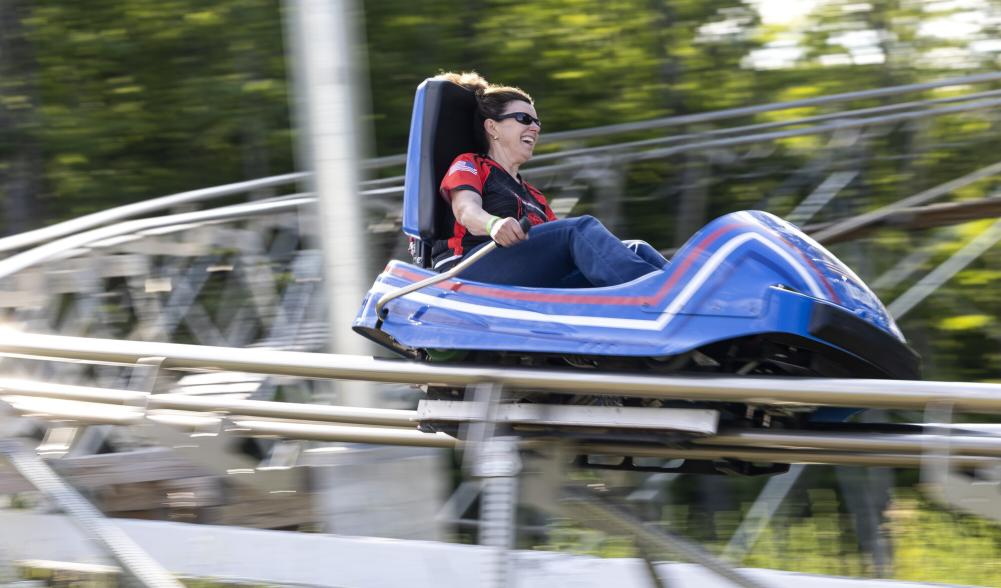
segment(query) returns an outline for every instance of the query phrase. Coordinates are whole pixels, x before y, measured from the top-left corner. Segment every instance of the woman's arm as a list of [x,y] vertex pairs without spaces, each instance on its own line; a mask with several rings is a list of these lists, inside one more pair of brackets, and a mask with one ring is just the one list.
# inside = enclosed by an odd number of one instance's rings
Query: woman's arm
[[489,236],[501,246],[510,246],[523,240],[527,237],[516,219],[510,217],[501,219],[490,214],[483,209],[481,196],[472,190],[455,189],[451,191],[451,203],[453,213],[457,221],[464,226],[474,235]]

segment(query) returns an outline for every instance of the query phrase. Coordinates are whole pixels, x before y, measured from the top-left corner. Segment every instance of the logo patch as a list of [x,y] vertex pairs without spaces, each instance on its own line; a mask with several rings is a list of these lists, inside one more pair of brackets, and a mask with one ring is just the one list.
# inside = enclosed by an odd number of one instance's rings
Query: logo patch
[[447,175],[451,175],[455,173],[462,172],[466,172],[471,173],[474,175],[479,175],[474,165],[466,160],[461,160],[454,163],[449,169]]

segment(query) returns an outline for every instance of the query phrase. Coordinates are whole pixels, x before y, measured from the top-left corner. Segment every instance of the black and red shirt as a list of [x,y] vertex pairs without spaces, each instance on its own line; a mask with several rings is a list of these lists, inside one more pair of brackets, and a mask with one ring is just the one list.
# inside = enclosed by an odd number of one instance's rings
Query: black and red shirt
[[[518,219],[528,216],[532,226],[557,219],[539,190],[519,177],[515,179],[497,162],[484,155],[465,153],[455,158],[440,185],[440,194],[451,205],[451,191],[459,189],[470,190],[480,195],[483,209],[488,213],[501,218],[512,217]],[[481,243],[489,241],[491,237],[474,235],[465,227],[455,220],[451,237],[435,243],[433,251],[433,268],[441,270]]]

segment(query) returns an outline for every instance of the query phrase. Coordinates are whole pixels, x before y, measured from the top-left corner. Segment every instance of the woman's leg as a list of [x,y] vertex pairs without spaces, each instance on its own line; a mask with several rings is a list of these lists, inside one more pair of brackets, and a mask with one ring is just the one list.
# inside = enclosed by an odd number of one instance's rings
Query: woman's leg
[[[621,242],[593,217],[585,216],[544,223],[530,229],[528,240],[511,247],[497,249],[461,274],[462,278],[500,284],[534,287],[566,287],[571,284],[602,286],[624,283],[660,269],[644,260]],[[578,269],[582,280],[573,274]]]
[[[535,232],[531,231],[530,239],[510,247],[499,247],[462,272],[459,278],[496,284],[531,287],[562,287],[561,282],[567,276],[576,273],[576,269],[566,247],[550,238],[536,238]],[[464,255],[468,256],[483,246],[478,246]]]
[[655,267],[664,268],[670,263],[660,252],[648,243],[642,240],[622,240],[623,244],[636,253],[640,257]]
[[[662,264],[656,265],[649,263],[625,245],[605,228],[598,220],[590,216],[583,216],[556,222],[563,222],[567,225],[558,229],[567,233],[567,238],[575,265],[587,280],[595,286],[606,286],[624,283],[661,269]],[[547,224],[539,225],[538,229],[545,229]]]

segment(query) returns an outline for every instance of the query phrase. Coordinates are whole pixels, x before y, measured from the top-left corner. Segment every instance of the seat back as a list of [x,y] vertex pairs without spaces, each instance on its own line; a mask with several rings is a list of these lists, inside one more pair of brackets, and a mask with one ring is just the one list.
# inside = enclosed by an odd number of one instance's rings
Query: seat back
[[454,221],[450,206],[439,194],[440,183],[455,157],[462,153],[478,151],[475,123],[477,103],[473,92],[446,80],[427,79],[417,87],[414,104],[407,153],[404,192],[403,231],[415,240],[413,252],[416,263],[423,267],[431,267],[431,248],[434,241],[450,237]]

